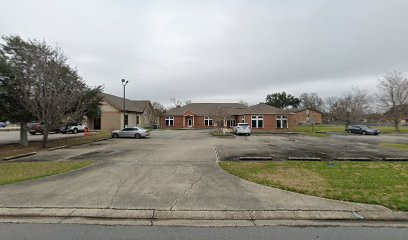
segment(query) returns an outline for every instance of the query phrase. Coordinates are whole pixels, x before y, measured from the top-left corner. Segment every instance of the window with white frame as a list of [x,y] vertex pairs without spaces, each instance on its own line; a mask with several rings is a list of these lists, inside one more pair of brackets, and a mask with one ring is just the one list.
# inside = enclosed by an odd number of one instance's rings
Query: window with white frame
[[242,123],[245,123],[245,116],[242,116]]
[[279,129],[288,128],[288,117],[286,116],[276,116],[276,128],[281,128]]
[[204,120],[204,125],[207,126],[213,126],[213,119],[212,119],[209,117],[205,117]]
[[263,116],[261,115],[257,116],[251,116],[252,128],[263,128]]
[[165,125],[168,126],[174,126],[174,117],[166,117],[165,120]]

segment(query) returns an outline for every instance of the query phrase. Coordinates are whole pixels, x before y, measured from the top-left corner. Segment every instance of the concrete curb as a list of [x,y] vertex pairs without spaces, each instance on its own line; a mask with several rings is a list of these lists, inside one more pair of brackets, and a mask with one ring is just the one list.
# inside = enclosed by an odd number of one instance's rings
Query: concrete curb
[[20,154],[7,157],[6,157],[1,160],[6,161],[19,158],[29,156],[36,154],[38,153],[36,152],[30,152],[28,153]]
[[0,208],[0,218],[51,218],[55,217],[72,218],[107,219],[138,220],[247,220],[251,221],[260,220],[322,220],[331,221],[335,220],[342,221],[391,221],[408,222],[408,212],[380,211],[361,211],[357,212],[349,211],[320,211],[298,210],[255,211],[247,210],[228,210],[222,211],[200,210],[174,210],[118,209],[79,208]]
[[48,151],[52,151],[65,148],[69,147],[69,145],[64,145],[62,146],[61,146],[50,148],[45,149]]

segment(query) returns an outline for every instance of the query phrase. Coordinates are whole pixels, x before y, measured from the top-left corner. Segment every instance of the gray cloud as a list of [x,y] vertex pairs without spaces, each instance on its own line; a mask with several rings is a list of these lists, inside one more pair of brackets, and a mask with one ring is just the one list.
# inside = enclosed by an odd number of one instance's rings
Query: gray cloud
[[44,39],[48,42],[61,46],[89,85],[104,84],[106,92],[121,95],[120,78],[129,79],[128,96],[137,99],[148,99],[168,103],[170,97],[196,101],[237,101],[242,99],[251,103],[263,101],[267,93],[285,90],[293,94],[314,91],[323,96],[338,95],[354,86],[363,85],[374,91],[377,79],[387,70],[407,70],[408,14],[408,2],[403,0],[360,0],[328,1],[322,0],[306,1],[202,1],[87,1],[28,1],[3,1],[2,8],[7,10],[0,15],[0,33],[5,34],[18,34],[24,37]]

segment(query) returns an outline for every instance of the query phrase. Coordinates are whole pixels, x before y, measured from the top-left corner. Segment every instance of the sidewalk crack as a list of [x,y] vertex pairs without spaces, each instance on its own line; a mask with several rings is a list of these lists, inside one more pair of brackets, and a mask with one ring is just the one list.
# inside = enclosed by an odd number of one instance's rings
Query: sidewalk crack
[[171,210],[175,210],[174,209],[178,203],[181,198],[183,198],[186,193],[192,189],[194,185],[201,181],[206,174],[210,172],[211,171],[208,171],[204,173],[195,181],[193,181],[191,185],[179,196],[178,196],[174,202],[173,206],[169,209]]
[[119,191],[121,183],[122,183],[123,179],[124,178],[121,178],[117,185],[116,190],[111,199],[110,202],[107,207],[108,209],[111,208],[111,204],[112,205],[115,198]]

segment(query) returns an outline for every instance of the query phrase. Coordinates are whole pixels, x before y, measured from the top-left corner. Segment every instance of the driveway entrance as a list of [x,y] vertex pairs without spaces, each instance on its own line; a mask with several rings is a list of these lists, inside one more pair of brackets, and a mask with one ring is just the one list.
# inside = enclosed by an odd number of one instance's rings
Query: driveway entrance
[[[58,150],[54,152],[42,152],[32,157],[33,161],[47,157],[52,159],[51,154],[55,154],[53,159],[92,160],[97,163],[92,167],[69,173],[16,184],[0,186],[0,207],[73,207],[96,208],[139,209],[185,210],[340,210],[384,210],[384,207],[331,200],[294,193],[263,186],[243,180],[227,173],[218,166],[216,148],[218,141],[228,141],[229,139],[212,138],[208,131],[198,130],[160,130],[152,132],[151,137],[146,139],[118,139],[107,141],[102,145],[91,146],[87,145],[74,149]],[[86,153],[78,155],[81,151]]]

